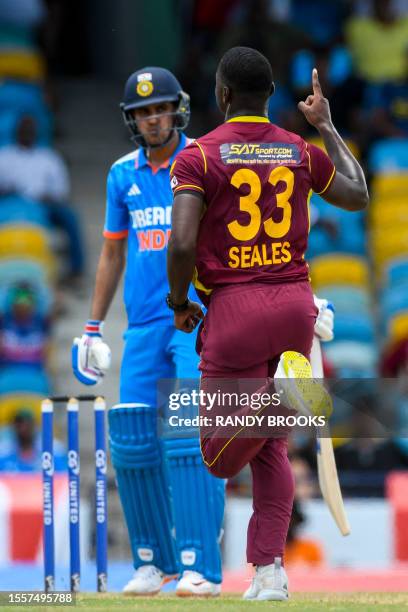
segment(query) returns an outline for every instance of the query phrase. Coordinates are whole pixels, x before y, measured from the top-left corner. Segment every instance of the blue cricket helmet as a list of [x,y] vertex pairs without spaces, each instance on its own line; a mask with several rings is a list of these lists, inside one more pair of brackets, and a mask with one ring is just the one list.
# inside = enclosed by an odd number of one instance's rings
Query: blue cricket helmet
[[174,102],[176,106],[174,114],[175,120],[174,128],[178,131],[184,131],[189,123],[190,115],[190,98],[188,94],[183,91],[179,82],[175,76],[167,69],[159,67],[145,67],[133,73],[128,79],[125,86],[123,100],[120,105],[125,123],[130,130],[132,140],[139,144],[144,144],[143,139],[138,129],[137,124],[131,112],[134,109],[153,104],[157,104],[163,102]]

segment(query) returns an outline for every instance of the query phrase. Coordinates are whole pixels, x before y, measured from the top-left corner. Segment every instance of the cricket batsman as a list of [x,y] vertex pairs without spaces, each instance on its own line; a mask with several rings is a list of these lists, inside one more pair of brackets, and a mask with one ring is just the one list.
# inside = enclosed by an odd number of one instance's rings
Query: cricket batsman
[[[216,390],[225,381],[239,389],[247,378],[265,381],[265,389],[280,389],[285,407],[316,416],[321,405],[327,406],[324,387],[313,379],[309,359],[318,314],[313,297],[305,257],[309,228],[308,202],[312,191],[320,194],[326,201],[349,211],[362,209],[368,204],[368,192],[363,171],[333,126],[328,102],[323,96],[316,69],[313,73],[313,92],[298,108],[320,133],[329,155],[298,136],[270,123],[267,116],[267,103],[274,90],[271,65],[260,52],[246,47],[234,47],[221,58],[216,75],[216,97],[218,106],[225,117],[224,123],[180,152],[172,168],[173,208],[172,231],[168,252],[169,301],[175,310],[175,327],[191,333],[191,318],[203,317],[200,305],[189,300],[187,290],[194,270],[200,292],[208,308],[199,335],[201,390]],[[248,463],[252,471],[253,511],[247,531],[247,560],[256,567],[255,578],[243,597],[249,600],[287,600],[288,581],[284,567],[284,549],[293,504],[294,482],[287,454],[287,436],[281,433],[275,436],[244,437],[242,428],[230,439],[200,430],[203,458],[210,472],[221,478],[233,477]],[[216,408],[219,415],[224,408],[220,403]],[[239,404],[233,406],[233,412],[239,411]]]
[[[101,381],[110,364],[110,350],[103,340],[103,324],[123,270],[126,266],[124,297],[128,320],[120,378],[120,402],[108,412],[111,457],[130,541],[135,572],[123,591],[130,595],[156,595],[168,578],[179,577],[175,592],[181,596],[218,596],[222,579],[219,543],[224,509],[224,481],[211,476],[203,465],[198,438],[163,440],[157,436],[157,381],[162,378],[198,378],[198,371],[194,340],[173,327],[172,314],[162,298],[167,292],[166,253],[170,230],[172,199],[170,183],[170,168],[177,154],[190,142],[184,134],[190,115],[189,98],[171,71],[158,67],[146,67],[132,74],[127,81],[121,106],[124,119],[137,148],[114,163],[108,175],[104,241],[98,265],[90,316],[81,338],[75,338],[73,348],[73,371],[78,380],[89,386]],[[195,327],[197,321],[192,317],[190,324]]]

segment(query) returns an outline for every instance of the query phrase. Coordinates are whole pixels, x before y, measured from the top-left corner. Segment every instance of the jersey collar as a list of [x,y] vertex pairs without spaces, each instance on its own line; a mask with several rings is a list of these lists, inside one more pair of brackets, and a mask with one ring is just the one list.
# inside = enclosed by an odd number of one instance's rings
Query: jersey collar
[[237,122],[243,122],[266,123],[270,123],[269,119],[267,117],[261,116],[238,116],[230,119],[226,121],[226,123]]
[[[167,169],[173,162],[176,156],[186,145],[186,136],[182,133],[180,133],[180,140],[178,145],[171,157],[167,160],[160,166],[155,168],[154,175],[161,169]],[[140,147],[138,156],[137,161],[137,168],[139,169],[145,166],[149,166],[152,171],[152,167],[146,156],[144,148]]]

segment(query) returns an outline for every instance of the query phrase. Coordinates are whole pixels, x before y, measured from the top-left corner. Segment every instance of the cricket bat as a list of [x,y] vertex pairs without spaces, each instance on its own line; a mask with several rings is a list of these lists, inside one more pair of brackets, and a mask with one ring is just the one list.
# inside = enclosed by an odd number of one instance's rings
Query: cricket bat
[[[349,535],[351,530],[347,517],[341,492],[335,460],[332,441],[328,424],[324,426],[316,428],[316,437],[317,458],[318,476],[319,484],[322,495],[339,529],[343,536]],[[321,349],[319,340],[315,335],[311,353],[311,363],[314,378],[324,378]]]

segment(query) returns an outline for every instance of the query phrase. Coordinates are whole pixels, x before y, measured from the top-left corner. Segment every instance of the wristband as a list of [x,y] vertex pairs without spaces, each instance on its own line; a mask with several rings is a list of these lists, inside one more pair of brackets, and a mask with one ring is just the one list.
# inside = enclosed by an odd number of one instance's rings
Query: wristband
[[172,300],[169,292],[166,297],[166,303],[169,308],[175,312],[182,312],[188,309],[189,305],[190,305],[190,301],[188,297],[187,298],[184,303],[180,304],[175,304]]
[[84,333],[89,336],[100,337],[102,336],[103,330],[103,321],[95,320],[88,320],[86,324],[84,329]]

